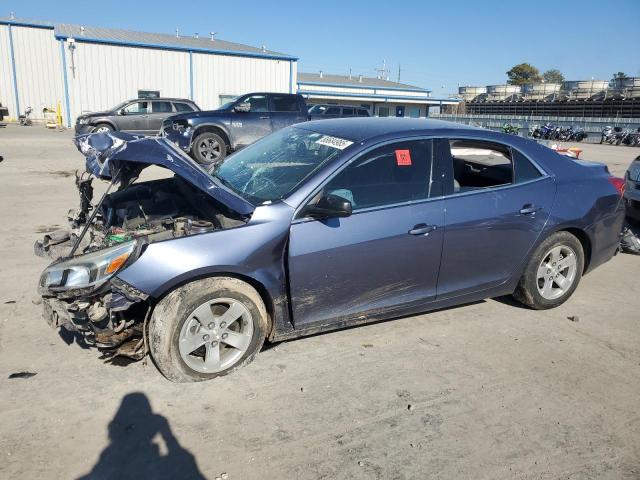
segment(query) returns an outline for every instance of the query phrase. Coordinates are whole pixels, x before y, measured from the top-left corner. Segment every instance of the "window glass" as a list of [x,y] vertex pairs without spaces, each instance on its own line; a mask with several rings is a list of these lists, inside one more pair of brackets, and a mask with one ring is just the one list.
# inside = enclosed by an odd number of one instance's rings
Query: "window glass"
[[170,102],[158,102],[154,101],[153,103],[152,101],[152,112],[155,113],[163,113],[172,112],[172,107]]
[[379,107],[378,108],[378,116],[381,117],[388,117],[389,115],[389,109],[390,108],[381,106]]
[[541,177],[542,175],[536,167],[522,154],[519,151],[512,149],[513,159],[515,167],[515,173],[516,183],[520,183],[535,179]]
[[298,106],[297,97],[290,95],[272,95],[273,111],[280,112],[291,112],[298,111]]
[[312,114],[319,115],[324,113],[327,109],[327,107],[323,105],[315,105],[309,109],[309,113]]
[[123,108],[127,115],[142,114],[149,114],[149,102],[135,102]]
[[250,112],[267,112],[268,108],[267,97],[263,95],[255,95],[246,98],[241,101],[244,103],[248,103],[251,105]]
[[344,107],[342,113],[344,116],[353,116],[354,114],[354,108],[350,108]]
[[360,116],[365,117],[369,116],[369,114],[367,110],[365,109],[358,109],[357,111],[357,115]]
[[419,118],[420,116],[420,107],[416,106],[412,106],[408,108],[408,116],[412,118]]
[[457,140],[453,139],[449,141],[451,155],[453,163],[454,185],[454,191],[467,191],[504,185],[513,183],[513,168],[510,148],[504,145],[493,142],[463,139]]
[[328,107],[325,113],[327,115],[340,115],[341,113],[341,109],[338,107]]
[[338,195],[351,201],[354,209],[359,209],[393,204],[428,198],[430,193],[432,146],[431,140],[416,141],[401,142],[377,148],[357,159],[334,177],[324,188],[324,193]]
[[219,101],[220,109],[224,109],[231,106],[239,96],[237,95],[232,95],[226,94],[224,95],[219,95]]
[[194,108],[190,105],[186,103],[175,103],[173,104],[177,112],[190,112],[194,111]]

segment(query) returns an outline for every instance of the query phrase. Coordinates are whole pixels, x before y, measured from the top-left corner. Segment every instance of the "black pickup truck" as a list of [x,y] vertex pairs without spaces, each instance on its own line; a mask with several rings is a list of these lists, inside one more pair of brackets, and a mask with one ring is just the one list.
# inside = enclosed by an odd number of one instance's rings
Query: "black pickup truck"
[[204,166],[220,162],[229,152],[250,144],[274,131],[296,123],[309,120],[307,105],[302,96],[293,94],[269,93],[251,93],[242,96],[216,110],[184,113],[169,117],[162,124],[161,135],[173,142]]

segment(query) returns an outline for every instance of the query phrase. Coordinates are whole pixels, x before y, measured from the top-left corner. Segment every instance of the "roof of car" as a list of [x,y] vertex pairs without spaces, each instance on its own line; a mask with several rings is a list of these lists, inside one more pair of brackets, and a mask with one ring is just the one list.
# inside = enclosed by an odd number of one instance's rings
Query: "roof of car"
[[149,98],[145,97],[141,97],[137,98],[133,98],[126,101],[128,102],[133,101],[174,101],[191,103],[195,104],[196,103],[192,100],[184,98],[168,97]]
[[356,142],[386,135],[418,134],[423,133],[428,134],[436,130],[449,130],[454,129],[460,131],[466,130],[474,132],[482,129],[458,123],[428,119],[422,119],[387,117],[383,118],[375,117],[355,117],[353,118],[325,119],[296,124],[295,127],[311,130],[315,132],[346,139]]
[[328,107],[332,107],[351,108],[356,108],[366,110],[366,108],[364,107],[359,106],[355,105],[346,105],[328,104],[315,104],[310,106],[314,107],[317,106]]

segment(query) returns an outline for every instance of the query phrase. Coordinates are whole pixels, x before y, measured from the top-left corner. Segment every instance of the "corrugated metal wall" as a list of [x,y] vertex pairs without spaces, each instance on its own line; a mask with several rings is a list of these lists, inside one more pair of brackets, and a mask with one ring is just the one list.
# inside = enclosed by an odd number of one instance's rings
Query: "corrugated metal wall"
[[189,53],[165,50],[84,43],[76,40],[73,55],[69,48],[69,43],[65,41],[65,50],[71,112],[73,118],[83,112],[98,111],[110,108],[123,101],[137,97],[139,90],[159,90],[162,96],[170,97],[189,98]]
[[279,60],[212,55],[193,53],[194,82],[194,100],[201,108],[206,109],[216,108],[220,106],[219,100],[220,95],[235,96],[256,91],[289,93],[290,84],[290,62],[285,60]]
[[[65,58],[71,123],[83,112],[108,109],[125,100],[137,97],[139,90],[157,90],[164,97],[190,98],[193,84],[193,97],[201,108],[217,108],[220,104],[220,95],[239,95],[255,91],[289,92],[296,89],[297,65],[295,61],[269,59],[189,52],[164,49],[90,43],[76,39],[73,49],[68,41],[56,40],[53,29],[27,27],[15,25],[11,26],[16,63],[17,84],[21,111],[28,105],[34,109],[33,118],[42,118],[42,107],[55,107],[60,100],[65,124],[67,119],[62,50]],[[9,26],[0,24],[0,102],[9,108],[11,118],[17,118],[9,43]]]
[[0,25],[0,103],[9,110],[9,118],[13,119],[17,118],[13,82],[13,76],[10,56],[9,33],[9,27],[5,25]]

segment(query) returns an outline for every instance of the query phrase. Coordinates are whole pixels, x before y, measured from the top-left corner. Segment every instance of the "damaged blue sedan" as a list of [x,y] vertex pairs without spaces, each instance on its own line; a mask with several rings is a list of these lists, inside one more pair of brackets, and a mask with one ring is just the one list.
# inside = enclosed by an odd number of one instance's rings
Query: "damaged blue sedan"
[[[266,341],[276,341],[506,295],[533,309],[558,307],[573,294],[582,276],[612,258],[617,251],[624,217],[623,180],[611,176],[605,165],[570,159],[527,139],[455,124],[428,120],[367,118],[326,120],[292,126],[272,134],[206,170],[165,138],[140,138],[117,132],[75,138],[78,148],[87,158],[87,173],[77,178],[81,206],[69,215],[71,229],[51,233],[35,245],[37,253],[55,258],[38,282],[46,319],[53,326],[76,331],[110,358],[121,355],[139,359],[149,353],[164,376],[175,382],[200,381],[227,374],[251,361]],[[152,164],[170,170],[170,177],[136,182],[142,170]],[[109,181],[107,192],[94,202],[92,179]]]

